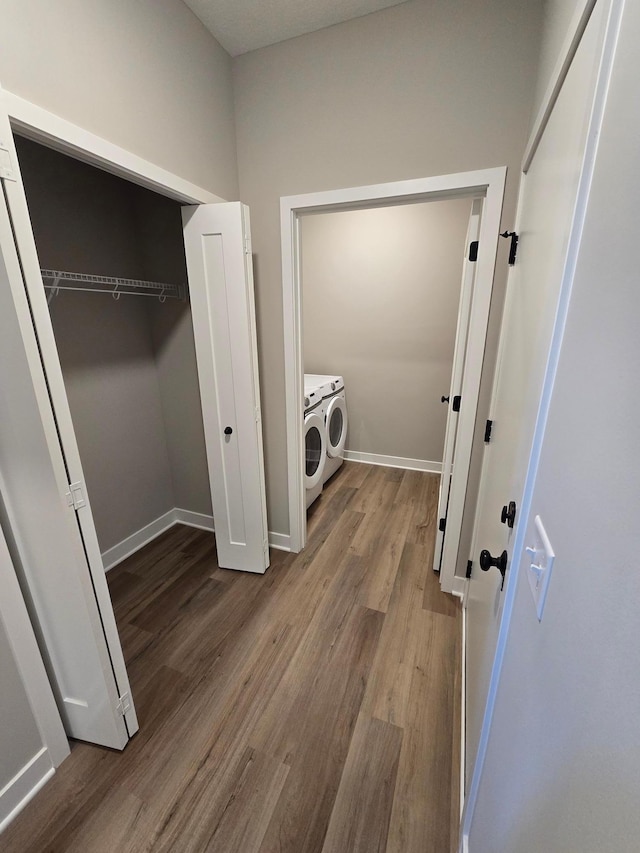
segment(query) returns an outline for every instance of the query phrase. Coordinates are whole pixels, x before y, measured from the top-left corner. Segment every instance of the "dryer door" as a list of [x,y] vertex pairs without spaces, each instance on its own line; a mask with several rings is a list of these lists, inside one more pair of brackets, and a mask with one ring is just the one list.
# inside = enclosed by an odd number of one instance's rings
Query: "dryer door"
[[321,481],[324,469],[326,456],[326,445],[324,421],[321,413],[314,411],[305,416],[304,427],[305,457],[305,489],[311,489]]
[[332,398],[329,402],[326,415],[327,452],[330,457],[341,457],[344,453],[347,431],[347,416],[346,401],[344,396],[340,395]]

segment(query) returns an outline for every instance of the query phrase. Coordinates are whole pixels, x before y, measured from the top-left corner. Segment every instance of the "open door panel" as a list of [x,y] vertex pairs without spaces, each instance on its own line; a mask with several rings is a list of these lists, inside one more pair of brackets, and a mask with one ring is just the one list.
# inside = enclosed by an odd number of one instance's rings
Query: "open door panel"
[[239,202],[183,207],[184,234],[195,343],[219,565],[224,568],[263,573],[269,564],[266,505],[252,264],[248,208]]
[[[6,180],[0,204],[0,316],[3,330],[0,339],[0,488],[2,492],[0,516],[68,736],[121,750],[137,727],[127,677],[81,469],[45,298],[24,193],[16,167],[15,180]],[[12,139],[5,116],[5,138]]]

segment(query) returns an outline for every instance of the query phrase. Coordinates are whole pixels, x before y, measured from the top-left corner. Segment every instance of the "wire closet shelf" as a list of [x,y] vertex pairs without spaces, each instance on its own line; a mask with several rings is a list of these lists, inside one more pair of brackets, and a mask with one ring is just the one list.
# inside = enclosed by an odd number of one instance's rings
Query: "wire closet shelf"
[[175,298],[184,301],[186,297],[186,288],[183,284],[178,285],[151,281],[131,279],[72,272],[41,269],[41,274],[45,289],[49,291],[48,298],[48,304],[62,290],[105,293],[110,294],[117,300],[122,295],[132,295],[157,297],[162,303],[168,298]]

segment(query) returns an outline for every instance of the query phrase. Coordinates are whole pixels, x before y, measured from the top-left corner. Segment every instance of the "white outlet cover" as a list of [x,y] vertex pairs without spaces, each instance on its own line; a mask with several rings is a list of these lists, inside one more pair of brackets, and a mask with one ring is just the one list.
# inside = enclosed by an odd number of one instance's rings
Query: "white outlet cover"
[[526,570],[530,588],[535,602],[538,620],[542,619],[551,573],[555,557],[554,552],[540,516],[536,514],[532,531],[527,537],[527,541],[524,552]]

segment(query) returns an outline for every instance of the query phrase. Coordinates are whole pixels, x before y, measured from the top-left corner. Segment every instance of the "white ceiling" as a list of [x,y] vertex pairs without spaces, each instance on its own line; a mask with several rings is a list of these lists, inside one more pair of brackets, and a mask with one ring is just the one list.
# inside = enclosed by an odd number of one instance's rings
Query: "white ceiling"
[[317,30],[405,2],[405,0],[184,0],[230,55],[235,56],[297,36]]

